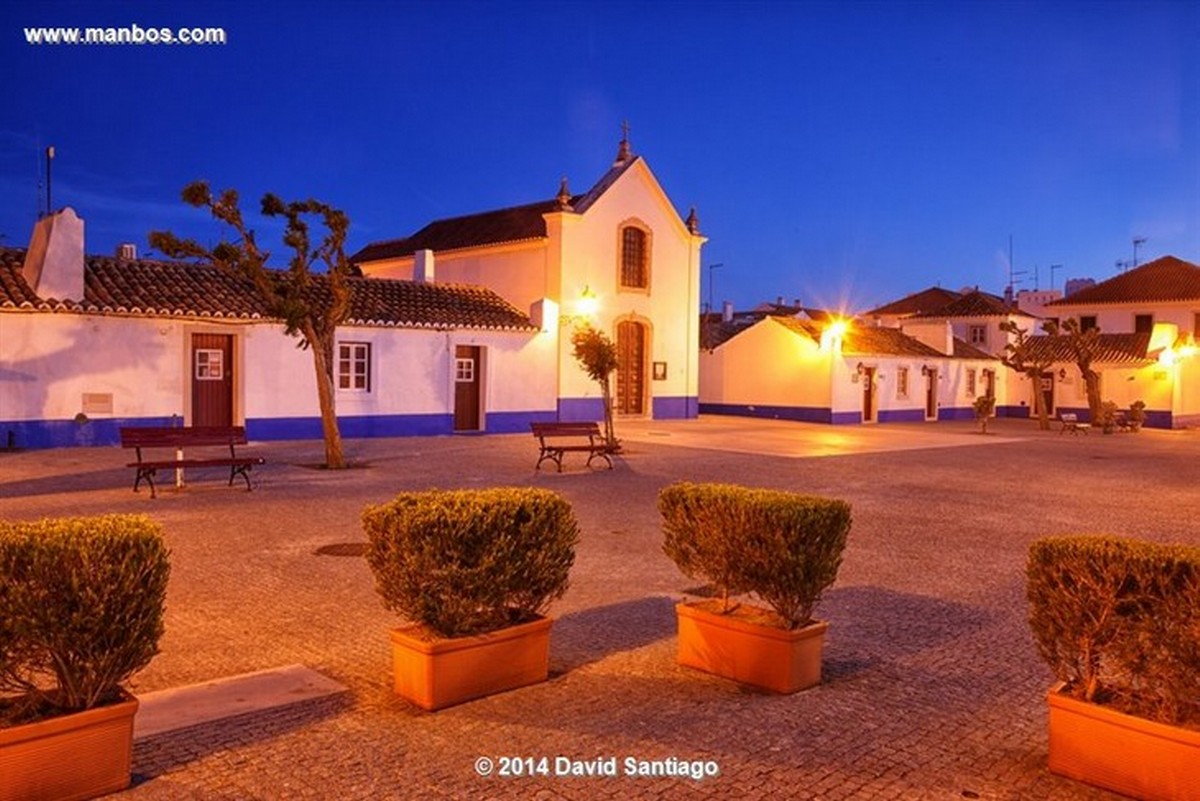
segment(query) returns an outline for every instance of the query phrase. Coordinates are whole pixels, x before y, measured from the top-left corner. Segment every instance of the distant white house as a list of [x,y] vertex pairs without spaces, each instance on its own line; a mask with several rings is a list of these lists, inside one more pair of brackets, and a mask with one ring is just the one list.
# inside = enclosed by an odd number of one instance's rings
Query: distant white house
[[[1172,256],[1165,256],[1044,305],[1045,315],[1061,322],[1074,317],[1082,329],[1099,328],[1102,356],[1098,363],[1103,398],[1124,407],[1139,399],[1147,404],[1147,426],[1168,428],[1200,425],[1200,359],[1196,358],[1200,323],[1200,266]],[[1048,339],[1038,344],[1054,362],[1043,385],[1058,410],[1087,415],[1087,401],[1079,371],[1061,344]]]
[[[0,442],[26,448],[115,443],[120,425],[244,425],[251,439],[320,438],[321,432],[312,359],[264,310],[251,286],[215,268],[148,260],[83,257],[83,223],[69,208],[40,221],[30,250],[0,249]],[[554,419],[556,377],[542,366],[553,360],[556,337],[533,325],[530,318],[494,293],[479,287],[351,278],[351,318],[339,329],[335,352],[337,405],[342,432],[347,437],[447,433],[459,429],[499,431],[525,427],[530,419]],[[477,395],[462,396],[463,366],[457,357],[464,350],[488,355],[469,379]]]
[[802,319],[792,316],[768,315],[749,325],[710,323],[701,357],[700,412],[839,424],[972,419],[975,395],[1003,393],[1003,376],[994,357],[954,337],[949,324],[923,326],[918,338],[897,329],[832,318]]

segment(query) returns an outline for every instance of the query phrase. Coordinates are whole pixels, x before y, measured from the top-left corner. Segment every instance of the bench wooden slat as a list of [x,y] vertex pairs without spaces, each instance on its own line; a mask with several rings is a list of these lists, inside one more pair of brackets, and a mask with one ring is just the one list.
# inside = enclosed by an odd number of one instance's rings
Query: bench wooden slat
[[[176,427],[135,426],[120,428],[121,447],[136,449],[137,461],[126,465],[136,469],[134,488],[135,493],[144,479],[150,485],[152,498],[157,496],[153,478],[157,470],[193,467],[230,467],[229,486],[239,474],[245,481],[249,492],[252,488],[248,473],[253,465],[265,464],[265,458],[237,456],[236,446],[248,444],[244,426],[208,426]],[[178,450],[193,447],[228,447],[229,456],[203,458],[178,455],[173,459],[151,459],[143,457],[143,449],[168,448]]]
[[[603,437],[598,424],[594,422],[530,422],[532,435],[539,440],[540,453],[535,469],[539,469],[542,462],[548,459],[557,464],[558,472],[562,472],[562,458],[566,452],[589,452],[588,467],[596,457],[604,459],[611,470],[613,466],[608,451],[608,446]],[[586,439],[588,442],[562,443],[564,439]]]

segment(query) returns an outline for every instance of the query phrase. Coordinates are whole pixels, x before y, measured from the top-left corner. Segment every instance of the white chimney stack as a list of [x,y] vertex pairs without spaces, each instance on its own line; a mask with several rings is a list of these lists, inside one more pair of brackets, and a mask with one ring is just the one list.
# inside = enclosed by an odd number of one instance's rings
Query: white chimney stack
[[427,283],[434,283],[435,279],[435,262],[434,251],[427,249],[415,251],[414,255],[413,278],[414,282]]
[[135,243],[120,243],[116,250],[116,258],[121,261],[133,261],[137,259],[137,248]]
[[732,301],[724,301],[722,308],[722,320],[727,323],[732,322],[734,315],[734,307]]
[[81,301],[84,296],[84,222],[69,206],[39,219],[34,227],[22,270],[25,281],[40,298],[47,299]]

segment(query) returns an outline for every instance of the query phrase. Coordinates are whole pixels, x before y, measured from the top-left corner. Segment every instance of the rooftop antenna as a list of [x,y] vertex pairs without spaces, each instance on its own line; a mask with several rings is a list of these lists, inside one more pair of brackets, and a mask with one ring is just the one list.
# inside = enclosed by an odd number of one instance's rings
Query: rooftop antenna
[[1132,265],[1135,269],[1138,265],[1138,248],[1147,242],[1147,237],[1139,237],[1135,236],[1132,240],[1133,250],[1133,258]]
[[46,215],[52,214],[53,210],[52,199],[52,163],[55,156],[55,147],[53,145],[46,147]]
[[1049,266],[1050,274],[1051,285],[1050,289],[1052,290],[1056,287],[1054,276],[1055,271],[1063,268],[1063,264],[1053,264]]

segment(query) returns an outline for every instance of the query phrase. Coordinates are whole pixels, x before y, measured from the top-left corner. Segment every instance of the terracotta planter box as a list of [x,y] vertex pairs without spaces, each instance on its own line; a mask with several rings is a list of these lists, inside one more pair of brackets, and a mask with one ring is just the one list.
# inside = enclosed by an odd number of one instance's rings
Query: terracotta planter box
[[481,635],[437,640],[421,639],[417,634],[421,627],[415,626],[391,630],[395,693],[416,705],[432,711],[481,697],[545,681],[548,675],[549,633],[553,621],[547,617],[532,622]]
[[1096,704],[1088,703],[1063,695],[1060,683],[1049,692],[1049,765],[1051,772],[1146,801],[1200,801],[1200,731],[1180,728],[1124,714]]
[[676,605],[678,625],[678,660],[679,664],[780,693],[791,693],[820,684],[823,639],[829,623],[817,621],[801,629],[786,630],[758,624],[733,616],[709,612],[692,603],[681,603]]
[[130,696],[127,701],[0,730],[0,801],[79,801],[122,790],[130,786],[133,725],[139,702]]

